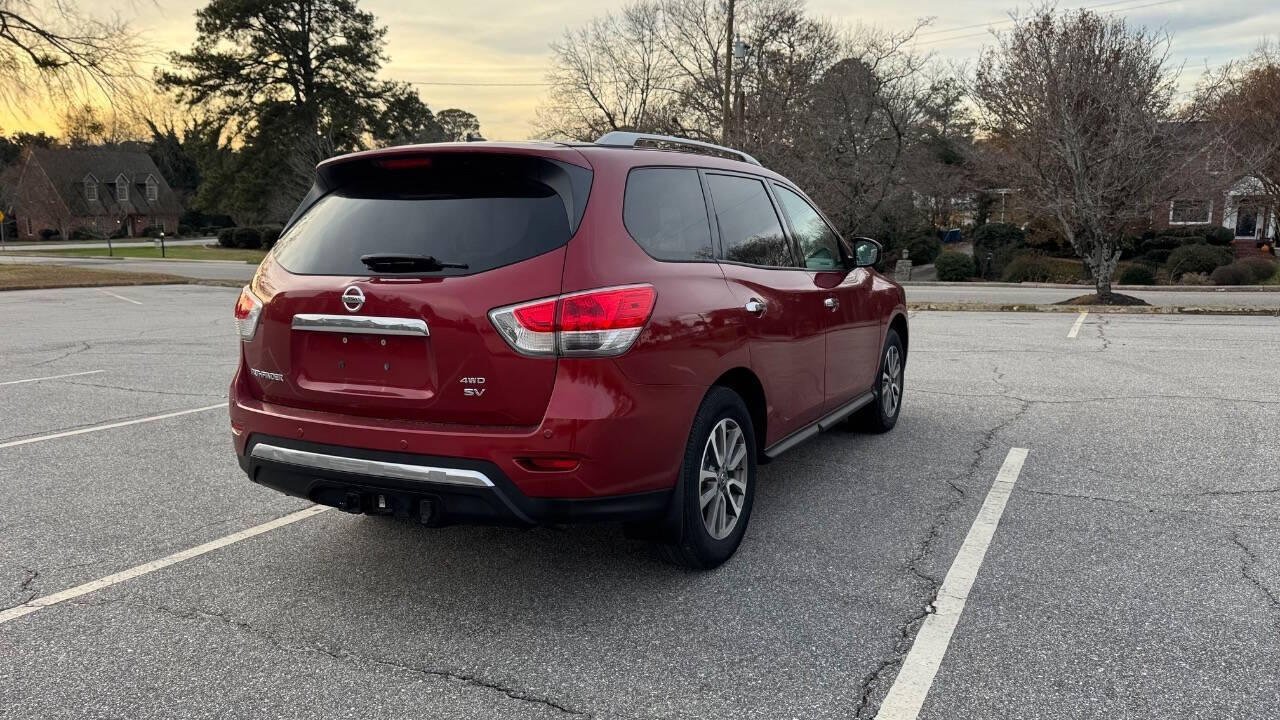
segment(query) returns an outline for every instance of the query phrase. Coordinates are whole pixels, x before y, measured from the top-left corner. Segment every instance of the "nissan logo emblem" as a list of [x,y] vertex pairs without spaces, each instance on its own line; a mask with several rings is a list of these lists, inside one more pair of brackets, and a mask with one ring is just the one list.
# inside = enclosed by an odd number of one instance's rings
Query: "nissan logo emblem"
[[359,311],[363,306],[365,302],[365,295],[359,287],[353,285],[346,288],[343,292],[341,298],[342,304],[348,311],[353,313]]

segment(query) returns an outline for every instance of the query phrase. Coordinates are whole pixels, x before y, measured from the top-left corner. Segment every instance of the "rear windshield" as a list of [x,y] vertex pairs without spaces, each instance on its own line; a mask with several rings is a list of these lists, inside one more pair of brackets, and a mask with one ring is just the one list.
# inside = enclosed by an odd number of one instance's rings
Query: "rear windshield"
[[364,275],[372,273],[361,261],[361,255],[396,254],[430,256],[442,263],[467,265],[423,274],[438,276],[474,274],[531,258],[567,244],[578,218],[574,208],[586,199],[572,197],[582,184],[570,174],[591,174],[586,170],[539,158],[470,155],[434,156],[368,162],[344,173],[342,184],[316,201],[281,237],[273,253],[276,260],[291,273],[324,275]]

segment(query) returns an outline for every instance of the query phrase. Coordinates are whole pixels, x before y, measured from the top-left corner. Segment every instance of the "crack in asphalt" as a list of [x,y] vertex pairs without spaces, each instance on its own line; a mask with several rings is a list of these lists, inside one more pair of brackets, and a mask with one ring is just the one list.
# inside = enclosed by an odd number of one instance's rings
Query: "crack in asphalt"
[[[920,610],[914,613],[898,626],[892,654],[879,660],[876,666],[861,679],[854,717],[859,719],[874,717],[871,708],[872,697],[882,685],[888,670],[901,664],[910,648],[919,625],[930,615],[936,613],[936,600],[942,581],[925,572],[922,567],[932,554],[935,544],[966,496],[966,489],[958,483],[962,480],[970,481],[975,478],[986,454],[994,445],[999,433],[1022,418],[1031,409],[1032,403],[1007,396],[1000,396],[1020,401],[1020,408],[988,430],[972,449],[973,458],[965,470],[945,480],[951,491],[948,501],[934,517],[925,537],[905,566],[905,570],[924,583],[923,602]],[[997,368],[992,368],[998,384],[1003,377]]]
[[79,381],[66,381],[67,384],[76,385],[86,387],[108,389],[113,389],[131,392],[169,396],[188,397],[200,397],[224,399],[226,397],[225,393],[221,394],[207,393],[191,393],[137,388],[103,383],[94,383]]
[[1233,544],[1240,548],[1245,557],[1241,564],[1241,573],[1243,577],[1266,597],[1273,610],[1280,611],[1280,596],[1251,571],[1251,568],[1259,562],[1259,558],[1239,537],[1238,533],[1233,531],[1229,538]]
[[37,367],[47,365],[87,351],[91,349],[92,345],[87,342],[80,342],[68,347],[72,348],[63,354],[49,359],[38,362],[32,364],[32,367]]
[[1102,340],[1102,346],[1101,351],[1106,351],[1110,346],[1112,341],[1106,336],[1105,330],[1105,326],[1109,324],[1110,320],[1104,316],[1106,315],[1098,315],[1098,321],[1095,326],[1097,331],[1098,339]]
[[317,653],[344,663],[360,663],[377,665],[415,674],[434,677],[500,693],[511,699],[550,708],[566,715],[589,718],[594,716],[590,713],[573,708],[556,699],[456,670],[412,665],[367,655],[318,641],[307,644],[293,644],[272,633],[225,613],[215,612],[198,608],[182,609],[127,599],[101,599],[93,601],[69,601],[73,604],[86,607],[99,607],[118,605],[147,610],[185,621],[216,621],[263,640],[286,652],[297,653]]

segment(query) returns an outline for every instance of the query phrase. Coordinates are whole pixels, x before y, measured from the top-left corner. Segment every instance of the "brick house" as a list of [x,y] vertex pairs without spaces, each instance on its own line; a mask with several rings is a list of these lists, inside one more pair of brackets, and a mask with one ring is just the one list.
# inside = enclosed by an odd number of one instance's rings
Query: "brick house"
[[1245,176],[1225,183],[1213,190],[1174,200],[1153,210],[1152,225],[1156,230],[1204,226],[1225,227],[1234,233],[1233,247],[1238,257],[1258,253],[1258,247],[1264,243],[1274,246],[1280,226],[1280,221],[1270,199],[1264,193],[1262,183],[1253,177]]
[[99,235],[134,237],[153,227],[176,234],[182,209],[180,202],[146,152],[102,149],[64,149],[32,147],[25,150],[19,164],[21,168],[15,194],[14,211],[20,240],[40,240],[42,230],[57,230],[65,239],[77,230],[87,230]]

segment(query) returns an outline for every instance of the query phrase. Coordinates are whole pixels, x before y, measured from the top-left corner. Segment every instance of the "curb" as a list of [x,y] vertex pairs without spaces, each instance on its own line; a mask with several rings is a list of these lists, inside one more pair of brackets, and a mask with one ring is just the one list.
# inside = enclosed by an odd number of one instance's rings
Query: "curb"
[[907,306],[910,311],[1007,312],[1050,313],[1076,313],[1085,312],[1105,314],[1188,315],[1228,315],[1280,317],[1280,308],[1233,306],[1129,306],[1081,305],[1017,304],[908,302]]

